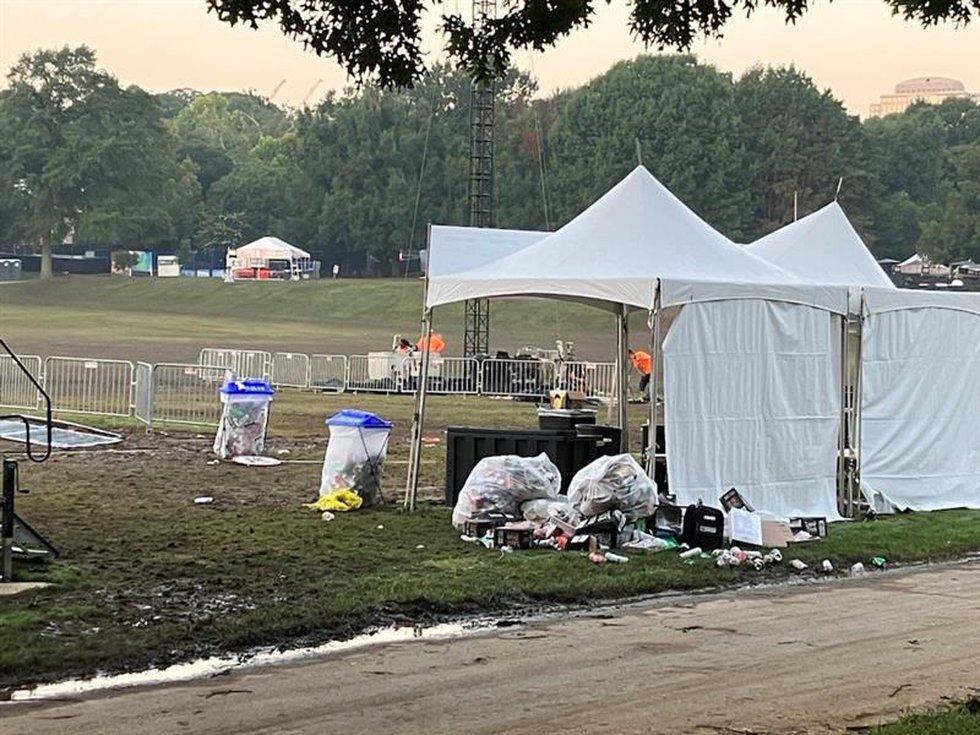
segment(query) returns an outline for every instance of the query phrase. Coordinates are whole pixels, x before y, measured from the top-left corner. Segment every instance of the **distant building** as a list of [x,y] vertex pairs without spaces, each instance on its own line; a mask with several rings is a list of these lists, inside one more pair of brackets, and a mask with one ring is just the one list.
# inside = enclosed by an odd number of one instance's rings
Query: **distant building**
[[980,94],[967,92],[963,83],[957,80],[943,77],[921,77],[904,81],[896,85],[894,94],[882,95],[879,102],[870,104],[870,117],[878,117],[903,112],[909,107],[917,102],[924,102],[930,104],[940,104],[947,99],[956,98],[967,98],[980,102]]

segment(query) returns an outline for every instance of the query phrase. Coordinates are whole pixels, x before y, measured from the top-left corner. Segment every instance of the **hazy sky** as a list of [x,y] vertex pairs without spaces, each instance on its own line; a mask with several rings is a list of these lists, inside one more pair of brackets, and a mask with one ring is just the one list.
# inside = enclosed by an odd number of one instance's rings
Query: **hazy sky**
[[[333,62],[304,52],[301,45],[282,37],[272,25],[257,31],[227,26],[206,12],[206,0],[0,0],[0,66],[5,72],[22,53],[44,47],[87,44],[97,52],[100,65],[126,83],[135,83],[153,92],[188,86],[202,91],[251,89],[268,96],[285,79],[274,101],[298,106],[314,88],[311,103],[328,90],[345,86],[345,73]],[[852,113],[866,115],[870,103],[905,78],[933,75],[961,79],[970,91],[980,91],[980,21],[964,29],[950,25],[926,30],[892,16],[882,0],[818,0],[815,8],[794,26],[786,26],[775,11],[761,11],[749,20],[739,17],[728,25],[724,40],[701,43],[693,50],[704,60],[736,75],[754,65],[794,64],[809,74],[821,88],[830,88]],[[619,61],[644,52],[642,44],[631,41],[626,22],[628,11],[624,0],[615,0],[611,6],[601,4],[594,24],[543,53],[516,52],[517,65],[534,73],[543,92],[581,84]],[[430,32],[431,57],[440,56],[441,37]],[[470,3],[451,0],[444,7],[467,9]]]

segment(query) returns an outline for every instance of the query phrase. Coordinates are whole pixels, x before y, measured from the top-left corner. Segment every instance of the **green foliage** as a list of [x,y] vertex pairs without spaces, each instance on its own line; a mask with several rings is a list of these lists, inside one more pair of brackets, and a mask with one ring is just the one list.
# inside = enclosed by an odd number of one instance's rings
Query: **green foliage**
[[841,201],[852,217],[863,209],[868,187],[862,130],[858,119],[847,114],[839,101],[833,98],[829,91],[820,92],[809,77],[792,67],[772,69],[755,68],[746,73],[735,85],[735,98],[744,129],[751,182],[749,188],[753,198],[751,239],[756,239],[792,221],[794,212],[794,195],[799,213],[807,213],[825,205],[833,196],[840,177],[845,179]]
[[[301,4],[289,0],[207,0],[210,7],[222,21],[234,25],[240,23],[256,27],[266,21],[276,22],[284,35],[298,40],[315,53],[335,58],[353,77],[376,79],[383,87],[408,86],[425,77],[426,69],[420,38],[422,14],[434,10],[423,0],[380,3],[369,0],[307,0]],[[510,65],[511,49],[545,49],[566,35],[590,24],[596,2],[542,2],[538,0],[500,3],[492,16],[468,18],[469,13],[440,0],[433,5],[446,7],[439,22],[446,39],[446,49],[457,64],[481,77],[502,76]],[[751,15],[760,5],[776,8],[790,24],[808,11],[808,0],[730,0],[721,3],[702,0],[634,0],[630,4],[629,30],[639,39],[658,48],[689,49],[698,37],[720,37],[733,12]],[[946,21],[966,24],[978,14],[977,0],[884,0],[894,13],[927,26]]]
[[[27,242],[50,246],[72,231],[78,244],[180,251],[187,264],[197,252],[217,263],[222,249],[272,234],[301,245],[328,266],[338,262],[346,275],[405,275],[399,253],[424,248],[428,223],[466,224],[469,169],[470,76],[439,64],[405,91],[366,86],[329,96],[316,108],[285,112],[256,94],[175,91],[151,97],[137,88],[121,89],[112,77],[97,69],[91,50],[46,51],[24,59],[10,73],[11,87],[0,93],[0,245]],[[795,200],[801,216],[831,201],[841,178],[840,202],[877,257],[904,257],[918,250],[936,259],[980,257],[976,217],[977,148],[980,144],[980,105],[958,98],[937,106],[919,104],[900,115],[860,122],[796,68],[752,69],[737,80],[687,56],[643,56],[617,65],[585,86],[540,97],[531,78],[512,70],[496,82],[494,226],[527,229],[557,229],[635,167],[638,158],[681,199],[730,238],[748,242],[792,220]]]

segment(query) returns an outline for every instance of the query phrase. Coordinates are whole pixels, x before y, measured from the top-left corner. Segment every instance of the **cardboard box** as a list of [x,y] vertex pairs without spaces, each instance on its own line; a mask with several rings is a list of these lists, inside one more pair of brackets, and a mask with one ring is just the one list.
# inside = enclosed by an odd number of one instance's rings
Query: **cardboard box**
[[775,548],[785,548],[793,537],[793,533],[788,523],[777,520],[765,519],[761,521],[762,543],[762,547]]
[[789,519],[790,528],[794,534],[799,531],[805,531],[815,537],[822,538],[827,536],[828,528],[826,517],[800,517]]

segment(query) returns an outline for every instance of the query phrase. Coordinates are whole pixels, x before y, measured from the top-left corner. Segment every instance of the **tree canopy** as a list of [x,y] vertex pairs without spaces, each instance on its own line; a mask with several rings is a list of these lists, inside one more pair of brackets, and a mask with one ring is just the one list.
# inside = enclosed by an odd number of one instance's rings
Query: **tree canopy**
[[[97,69],[90,50],[62,50],[26,56],[11,72],[12,86],[0,94],[0,251],[12,246],[52,250],[70,231],[77,246],[180,253],[182,264],[221,262],[224,249],[270,234],[304,247],[328,269],[336,262],[349,275],[404,275],[409,262],[402,257],[424,247],[428,223],[465,224],[469,159],[469,73],[439,64],[410,89],[386,89],[370,84],[331,95],[313,109],[283,110],[254,95],[175,91],[153,96],[133,87],[122,90],[110,75]],[[737,241],[751,241],[793,220],[827,204],[837,193],[852,222],[878,257],[905,257],[917,251],[936,259],[980,257],[980,106],[968,99],[949,99],[941,105],[916,104],[904,113],[862,122],[797,68],[756,68],[736,79],[688,55],[643,56],[616,65],[584,86],[541,97],[529,76],[511,69],[499,82],[495,126],[494,226],[551,231],[563,225],[634,168],[638,160],[713,226]]]
[[[209,8],[224,22],[258,27],[261,22],[277,23],[282,32],[319,55],[332,57],[357,79],[377,81],[382,87],[411,86],[427,72],[420,37],[424,13],[441,8],[439,25],[446,38],[446,47],[459,66],[480,78],[502,76],[509,66],[511,49],[545,49],[573,31],[589,25],[599,4],[593,0],[518,0],[501,4],[497,17],[467,19],[457,3],[451,12],[443,0],[208,0]],[[629,24],[631,32],[642,41],[659,49],[688,50],[698,37],[720,37],[728,21],[738,12],[749,16],[759,7],[767,6],[779,10],[790,24],[807,12],[811,0],[631,0]],[[926,26],[946,22],[969,24],[980,12],[980,0],[878,0],[906,19]]]

